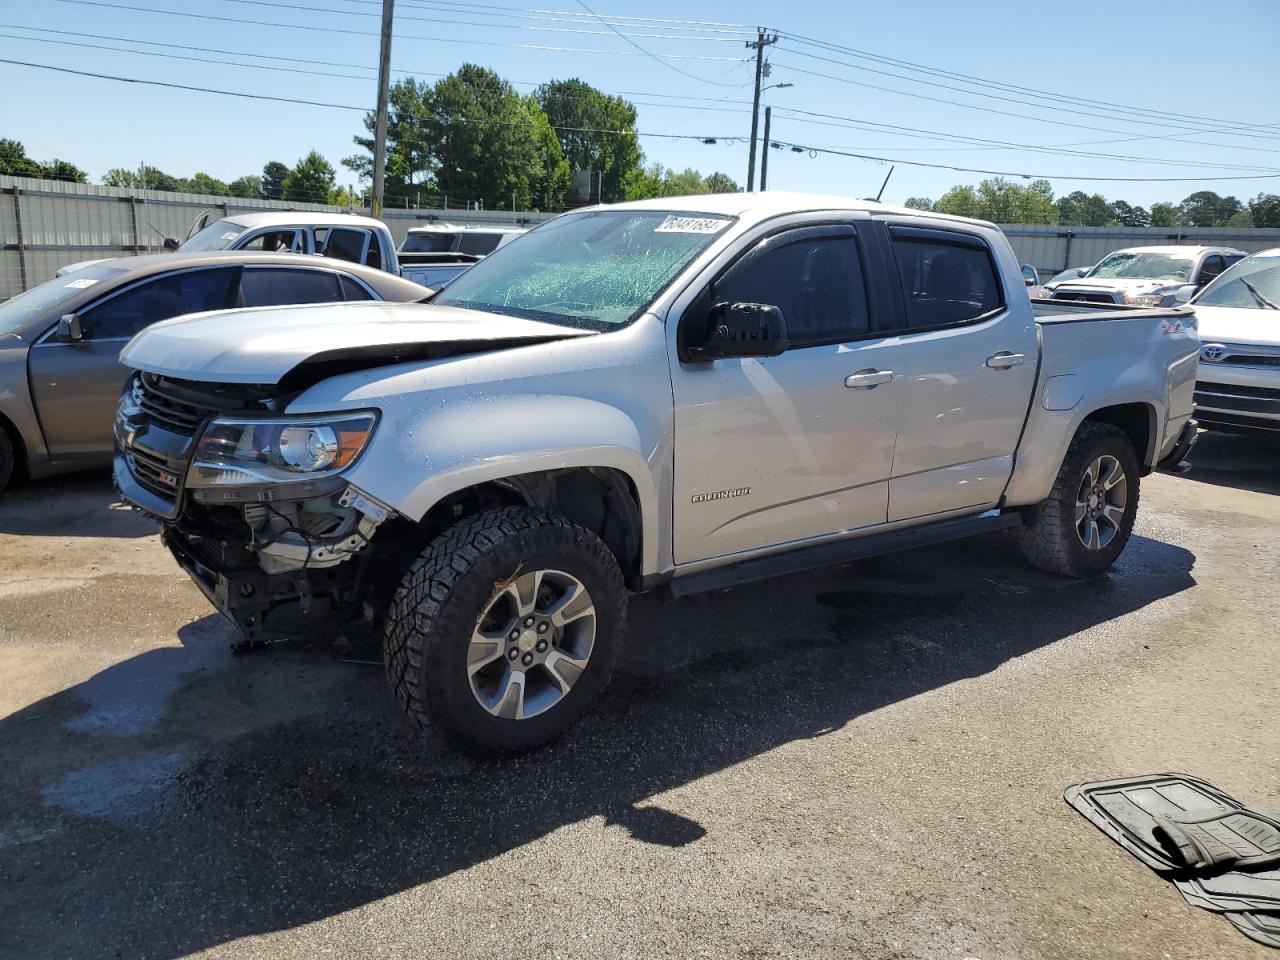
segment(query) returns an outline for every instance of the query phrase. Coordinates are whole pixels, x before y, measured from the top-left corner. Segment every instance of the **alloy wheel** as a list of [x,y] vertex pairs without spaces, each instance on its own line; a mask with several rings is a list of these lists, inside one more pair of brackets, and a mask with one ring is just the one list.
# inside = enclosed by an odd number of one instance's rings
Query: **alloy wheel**
[[1090,464],[1081,480],[1074,509],[1074,523],[1081,542],[1088,550],[1102,550],[1109,546],[1120,532],[1128,499],[1128,481],[1119,460],[1115,456],[1101,455]]

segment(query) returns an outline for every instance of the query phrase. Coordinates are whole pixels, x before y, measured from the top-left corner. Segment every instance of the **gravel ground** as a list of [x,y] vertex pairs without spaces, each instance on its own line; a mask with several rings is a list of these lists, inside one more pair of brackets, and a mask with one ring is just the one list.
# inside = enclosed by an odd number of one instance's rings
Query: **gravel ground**
[[610,690],[567,738],[515,761],[477,763],[412,734],[396,713],[379,667],[366,653],[305,646],[231,657],[231,632],[164,554],[148,522],[114,504],[106,477],[91,475],[15,488],[0,502],[0,955],[19,957],[553,957],[1142,958],[1269,957],[1220,918],[1198,909],[1064,805],[1060,793],[1071,782],[1172,769],[1200,775],[1260,809],[1280,809],[1280,631],[1280,442],[1206,435],[1192,476],[1145,480],[1137,534],[1112,574],[1091,583],[1068,582],[1025,568],[1006,536],[993,536],[673,604],[634,601],[629,650]]

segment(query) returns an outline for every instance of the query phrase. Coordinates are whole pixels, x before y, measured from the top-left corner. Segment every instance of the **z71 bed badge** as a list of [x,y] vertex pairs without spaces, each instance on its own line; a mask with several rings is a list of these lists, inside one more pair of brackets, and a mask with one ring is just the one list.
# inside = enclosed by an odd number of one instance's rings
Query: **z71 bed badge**
[[700,503],[734,498],[749,495],[751,490],[750,486],[713,492],[694,494],[691,498],[691,503],[695,504]]

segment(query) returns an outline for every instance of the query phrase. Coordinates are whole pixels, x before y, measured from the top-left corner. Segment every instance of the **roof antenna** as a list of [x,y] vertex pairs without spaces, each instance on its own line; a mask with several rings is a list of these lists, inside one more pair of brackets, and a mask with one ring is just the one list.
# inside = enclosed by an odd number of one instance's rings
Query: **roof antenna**
[[892,164],[887,174],[882,184],[882,185],[875,198],[875,202],[880,202],[884,190],[895,168]]

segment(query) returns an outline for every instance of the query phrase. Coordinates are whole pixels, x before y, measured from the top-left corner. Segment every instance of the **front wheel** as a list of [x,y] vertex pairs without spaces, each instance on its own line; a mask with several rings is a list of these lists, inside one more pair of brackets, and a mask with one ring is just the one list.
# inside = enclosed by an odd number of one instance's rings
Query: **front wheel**
[[1093,421],[1082,424],[1069,448],[1050,496],[1028,514],[1027,523],[1019,533],[1023,554],[1034,566],[1071,577],[1090,577],[1108,569],[1124,549],[1134,526],[1139,496],[1139,464],[1128,435],[1113,425]]
[[409,718],[420,726],[435,724],[453,743],[476,752],[509,753],[533,747],[562,733],[609,681],[621,646],[626,610],[625,587],[615,557],[596,535],[566,519],[527,508],[513,507],[485,512],[461,521],[430,544],[405,576],[390,609],[384,636],[384,661],[394,692]]

